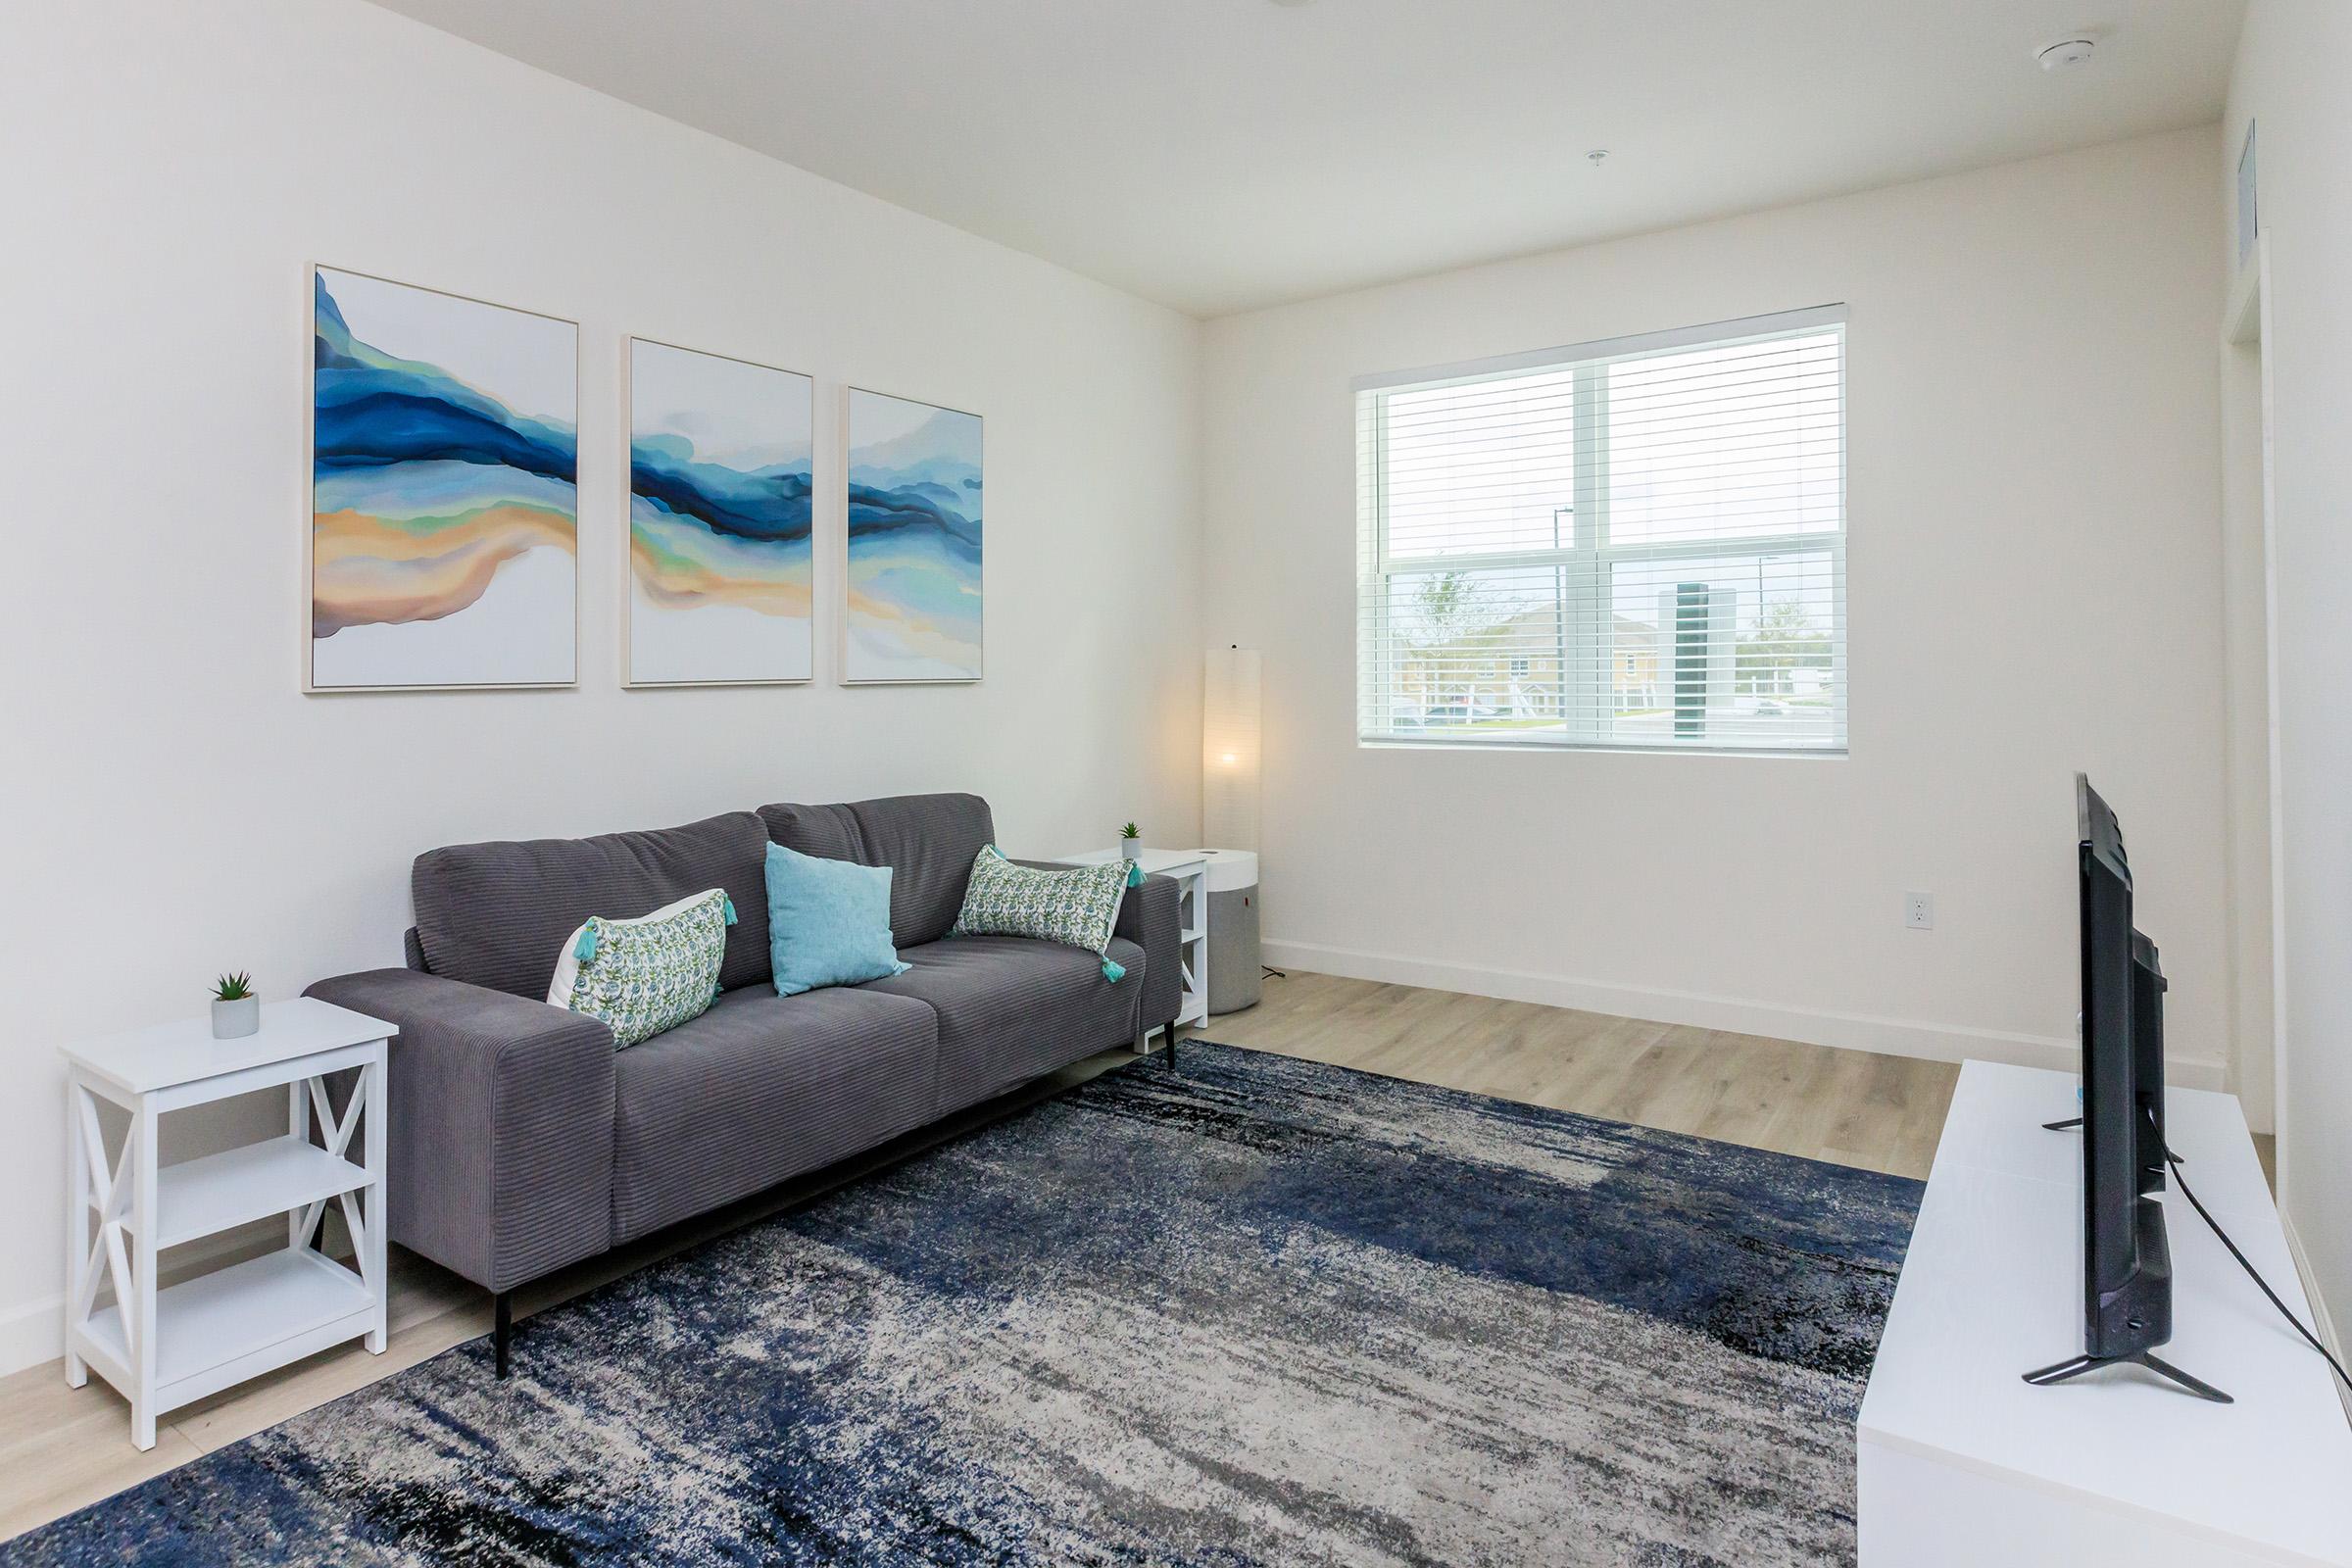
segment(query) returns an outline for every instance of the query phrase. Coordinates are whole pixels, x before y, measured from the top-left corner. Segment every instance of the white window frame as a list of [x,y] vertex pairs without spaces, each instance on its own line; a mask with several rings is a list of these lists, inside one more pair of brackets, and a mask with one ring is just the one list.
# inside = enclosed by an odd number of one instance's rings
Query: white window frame
[[[1838,304],[1482,360],[1357,377],[1352,382],[1358,416],[1357,740],[1360,748],[1469,748],[1521,751],[1616,751],[1732,756],[1840,759],[1848,756],[1846,569],[1847,542],[1845,305]],[[1797,534],[1726,535],[1614,548],[1609,544],[1605,370],[1611,362],[1672,351],[1815,334],[1832,325],[1840,329],[1838,489],[1839,529]],[[1832,646],[1833,745],[1781,748],[1735,741],[1647,742],[1617,737],[1592,686],[1607,668],[1600,645],[1611,631],[1609,582],[1616,562],[1783,554],[1827,554],[1839,631]],[[1387,400],[1362,395],[1489,380],[1574,367],[1574,433],[1577,477],[1571,540],[1559,549],[1389,555]],[[1489,736],[1413,736],[1367,727],[1367,714],[1394,712],[1386,683],[1395,667],[1386,582],[1391,576],[1545,566],[1567,574],[1558,587],[1582,653],[1563,664],[1563,682],[1580,684],[1564,711],[1584,718],[1582,727],[1502,741]]]

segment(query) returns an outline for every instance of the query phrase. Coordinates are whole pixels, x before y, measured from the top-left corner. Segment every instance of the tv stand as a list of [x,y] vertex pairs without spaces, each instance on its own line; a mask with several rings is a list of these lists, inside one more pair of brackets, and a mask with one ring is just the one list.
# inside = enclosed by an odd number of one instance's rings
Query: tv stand
[[[2022,1382],[2019,1370],[2082,1338],[2082,1160],[2078,1143],[2040,1130],[2077,1110],[2075,1074],[1969,1061],[1962,1070],[1857,1420],[1859,1568],[2079,1568],[2087,1562],[2152,1568],[2352,1567],[2352,1428],[2325,1364],[2278,1315],[2172,1185],[2149,1200],[2164,1206],[2172,1261],[2173,1338],[2161,1349],[2235,1395],[2234,1403],[2188,1397],[2159,1378],[2170,1366],[2066,1363]],[[2167,1093],[2166,1139],[2192,1162],[2199,1196],[2290,1306],[2310,1321],[2305,1296],[2236,1101],[2223,1094],[2174,1089]]]
[[[2225,1404],[2235,1402],[2231,1396],[2172,1365],[2145,1349],[2138,1351],[2105,1356],[2084,1354],[2024,1374],[2023,1382],[2039,1387],[2057,1385],[2106,1366],[2125,1364],[2140,1366],[2170,1380],[2194,1396]],[[2064,1131],[2081,1129],[2084,1118],[2078,1116],[2040,1124],[2045,1131]]]
[[2060,1384],[2103,1367],[2125,1364],[2140,1366],[2170,1380],[2197,1397],[2224,1404],[2235,1402],[2230,1396],[2177,1368],[2147,1350],[2113,1356],[2081,1355],[2023,1375],[2023,1382],[2039,1387]]

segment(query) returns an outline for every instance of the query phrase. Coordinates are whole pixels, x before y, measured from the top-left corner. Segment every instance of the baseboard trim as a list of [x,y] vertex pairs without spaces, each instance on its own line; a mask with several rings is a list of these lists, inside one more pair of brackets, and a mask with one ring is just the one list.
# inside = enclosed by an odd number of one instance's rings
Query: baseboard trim
[[[1952,1062],[1975,1059],[2069,1071],[2080,1066],[2079,1046],[2075,1040],[1900,1019],[1797,1008],[1740,999],[1446,962],[1269,938],[1261,946],[1268,964],[1379,982],[1408,985],[1903,1056]],[[2168,1081],[2185,1088],[2224,1090],[2224,1065],[2195,1058],[2168,1062]]]
[[64,1297],[59,1293],[0,1312],[0,1377],[63,1357],[64,1345]]
[[[2286,1209],[2280,1206],[2279,1217],[2285,1241],[2305,1296],[2314,1333],[2339,1363],[2346,1360],[2344,1343],[2336,1331],[2327,1301],[2318,1289],[2316,1279],[2294,1224]],[[2352,1389],[2329,1373],[2329,1382],[2345,1410],[2348,1421],[2352,1421]]]
[[[65,1340],[64,1295],[59,1293],[0,1311],[0,1377],[63,1358]],[[273,1217],[245,1224],[173,1249],[158,1279],[167,1286],[210,1267],[243,1259],[283,1244],[284,1228],[282,1218]]]

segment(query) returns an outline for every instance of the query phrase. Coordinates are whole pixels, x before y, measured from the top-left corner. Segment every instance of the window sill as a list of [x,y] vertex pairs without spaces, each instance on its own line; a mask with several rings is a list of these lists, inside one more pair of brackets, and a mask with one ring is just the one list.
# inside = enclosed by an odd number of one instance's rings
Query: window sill
[[1771,761],[1844,761],[1850,754],[1847,748],[1782,749],[1669,746],[1644,746],[1619,743],[1592,744],[1460,740],[1440,741],[1358,736],[1358,750],[1435,753],[1454,752],[1661,757],[1674,756]]

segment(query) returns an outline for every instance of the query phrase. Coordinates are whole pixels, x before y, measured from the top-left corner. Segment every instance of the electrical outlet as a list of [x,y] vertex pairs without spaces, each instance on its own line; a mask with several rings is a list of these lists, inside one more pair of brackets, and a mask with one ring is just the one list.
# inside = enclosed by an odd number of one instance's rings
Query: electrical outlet
[[1934,926],[1934,898],[1932,894],[1914,892],[1904,895],[1903,920],[1906,927],[1917,930],[1931,930]]

